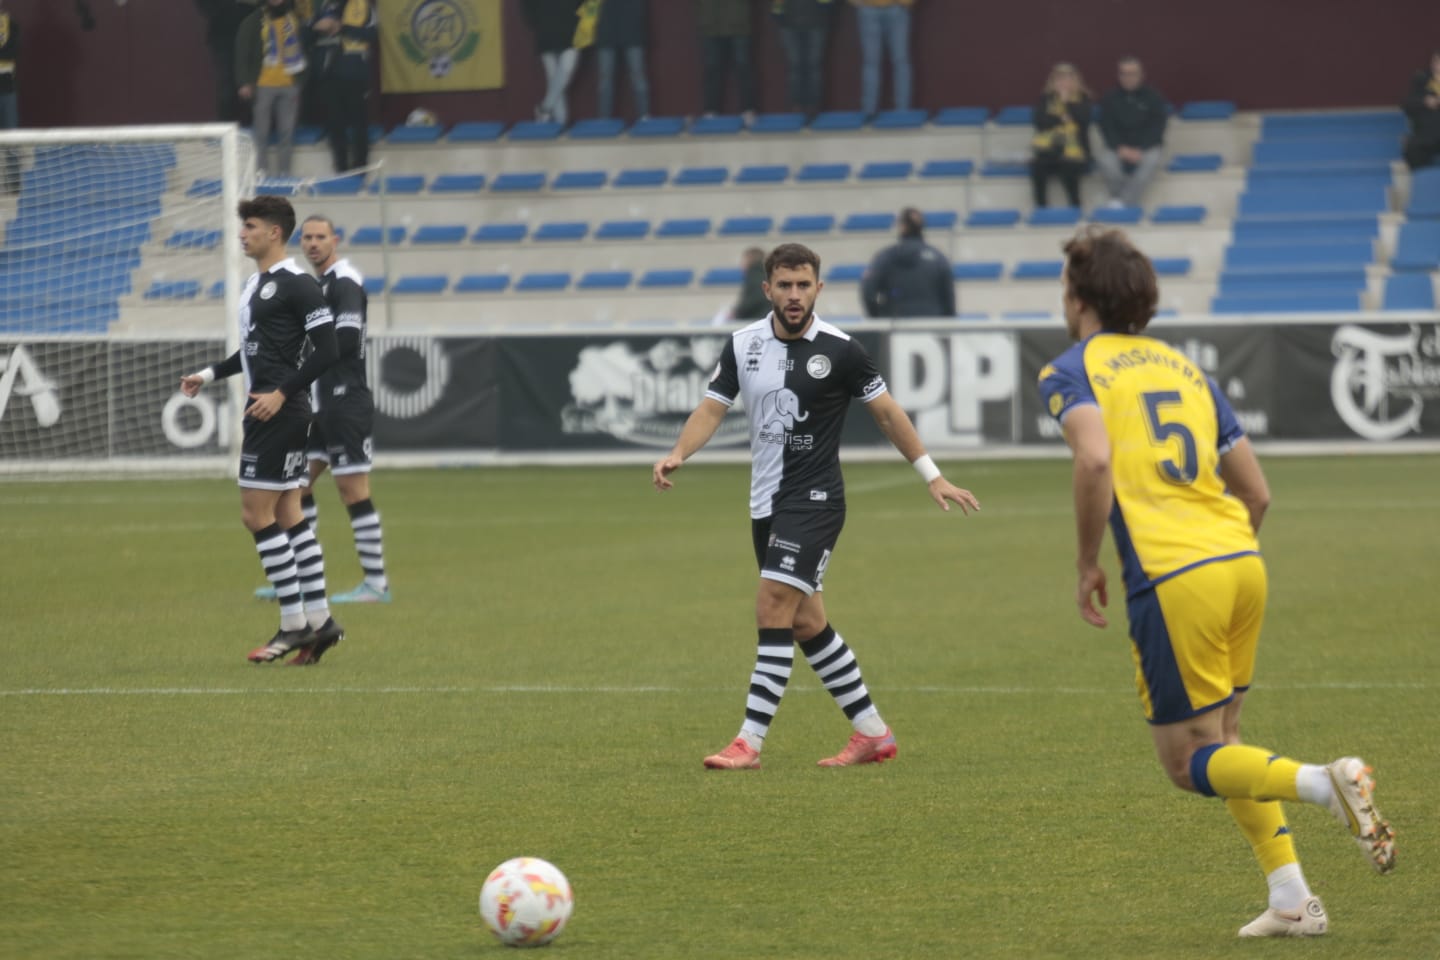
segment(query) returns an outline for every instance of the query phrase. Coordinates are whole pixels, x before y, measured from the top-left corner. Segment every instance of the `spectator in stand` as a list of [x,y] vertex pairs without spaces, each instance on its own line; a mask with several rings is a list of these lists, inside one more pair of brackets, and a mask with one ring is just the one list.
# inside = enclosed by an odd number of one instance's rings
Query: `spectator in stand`
[[210,50],[216,77],[216,118],[223,122],[238,122],[241,115],[235,69],[235,42],[240,24],[254,9],[254,3],[249,0],[194,0],[206,22],[206,45]]
[[[236,76],[240,100],[253,103],[253,134],[258,170],[266,175],[286,177],[290,175],[294,132],[299,112],[300,94],[308,64],[305,52],[306,28],[295,11],[293,0],[265,0],[264,4],[247,16],[238,29],[235,48]],[[272,125],[278,137],[276,166],[271,167],[268,162]]]
[[778,21],[786,53],[790,108],[811,118],[821,110],[824,81],[824,52],[832,14],[837,5],[834,0],[773,0],[772,10]]
[[757,246],[745,250],[742,255],[741,264],[743,272],[740,296],[730,312],[730,320],[746,322],[765,318],[770,312],[772,304],[764,290],[766,278],[764,267],[766,252]]
[[[19,27],[10,14],[6,0],[0,0],[0,130],[11,130],[19,128],[18,98],[16,78],[20,39]],[[0,180],[0,193],[18,193],[20,186],[20,160],[15,150],[5,150],[3,176]]]
[[1070,207],[1080,207],[1080,179],[1092,162],[1089,130],[1092,112],[1092,100],[1077,69],[1069,63],[1059,63],[1052,68],[1045,90],[1033,110],[1034,135],[1030,168],[1035,207],[1047,207],[1048,180],[1052,177],[1060,178]]
[[722,112],[726,69],[732,66],[737,80],[740,110],[748,120],[753,117],[756,101],[755,79],[751,64],[752,24],[750,0],[695,0],[701,44],[703,77],[702,98],[704,113],[708,116]]
[[596,29],[598,117],[608,118],[614,115],[616,55],[623,55],[628,71],[637,117],[646,118],[650,112],[645,50],[648,37],[648,0],[605,0],[601,5]]
[[880,95],[882,53],[888,53],[892,71],[892,90],[895,110],[907,110],[911,107],[912,73],[909,57],[912,0],[850,0],[856,6],[862,59],[861,82],[861,109],[868,119],[878,112]]
[[547,83],[545,97],[535,108],[535,120],[557,122],[563,125],[568,122],[567,90],[579,59],[579,51],[575,46],[578,0],[522,0],[522,11],[534,35],[536,51],[542,63]]
[[1429,70],[1417,72],[1412,82],[1410,91],[1402,107],[1410,121],[1411,132],[1405,143],[1404,158],[1411,170],[1435,164],[1440,157],[1440,49],[1431,55]]
[[878,318],[918,318],[951,317],[957,315],[952,264],[941,251],[925,242],[923,213],[914,207],[901,210],[898,242],[878,252],[862,278],[861,297],[867,316]]
[[378,32],[377,15],[371,0],[324,0],[318,6],[312,30],[317,39],[314,49],[320,61],[320,74],[333,167],[336,173],[367,167],[369,155],[369,130],[367,102],[371,83],[371,64]]
[[1163,140],[1167,119],[1167,108],[1163,95],[1145,82],[1143,66],[1136,57],[1122,58],[1118,64],[1118,86],[1105,95],[1100,104],[1100,124],[1104,142],[1095,159],[1109,194],[1108,207],[1139,206],[1145,189],[1158,171],[1162,160]]

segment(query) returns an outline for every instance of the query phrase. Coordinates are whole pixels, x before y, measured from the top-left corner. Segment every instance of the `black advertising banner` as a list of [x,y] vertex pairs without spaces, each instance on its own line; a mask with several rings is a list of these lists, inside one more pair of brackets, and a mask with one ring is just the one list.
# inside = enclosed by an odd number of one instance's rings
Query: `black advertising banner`
[[[664,336],[617,334],[613,335],[504,338],[501,342],[500,387],[503,408],[499,443],[504,450],[610,450],[640,448],[667,449],[672,446],[689,414],[700,402],[730,332],[719,330],[714,333],[688,333]],[[745,448],[749,437],[748,422],[737,404],[723,421],[707,448]],[[851,411],[843,441],[852,444],[876,443],[882,438],[871,418]],[[876,338],[859,340],[872,352],[881,345]]]
[[1350,323],[1338,325],[1304,325],[1275,327],[1271,332],[1284,359],[1285,388],[1280,394],[1274,420],[1287,438],[1387,441],[1440,437],[1440,323]]
[[[1189,358],[1221,387],[1247,434],[1256,439],[1287,439],[1277,431],[1275,400],[1289,390],[1292,376],[1288,361],[1279,364],[1274,327],[1181,325],[1156,322],[1146,329],[1146,335],[1170,344]],[[1027,330],[1017,331],[1020,355],[1020,439],[1024,443],[1063,443],[1060,426],[1041,405],[1036,384],[1041,369],[1073,344],[1063,329]]]
[[234,428],[228,390],[222,382],[209,386],[194,398],[186,398],[178,387],[181,376],[223,359],[226,350],[223,339],[204,341],[139,342],[117,341],[109,347],[110,409],[111,440],[108,455],[119,457],[151,457],[196,454],[221,455],[230,443],[230,431]]
[[498,345],[493,338],[448,338],[425,336],[382,336],[369,338],[366,349],[367,373],[375,404],[374,438],[377,451],[385,452],[495,449],[499,442],[499,410]]
[[9,460],[106,457],[109,438],[109,406],[107,398],[107,344],[92,341],[75,343],[47,342],[0,344],[0,458]]

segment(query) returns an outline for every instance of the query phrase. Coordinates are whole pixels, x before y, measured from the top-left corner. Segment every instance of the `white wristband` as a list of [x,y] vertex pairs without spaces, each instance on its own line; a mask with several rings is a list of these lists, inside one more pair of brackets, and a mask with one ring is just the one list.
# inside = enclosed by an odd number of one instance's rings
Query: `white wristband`
[[211,384],[215,379],[215,373],[212,366],[207,366],[201,370],[189,375],[193,377],[198,377],[202,380],[204,384]]
[[941,471],[935,464],[930,456],[926,454],[913,461],[912,465],[922,478],[927,485],[937,478],[941,476]]

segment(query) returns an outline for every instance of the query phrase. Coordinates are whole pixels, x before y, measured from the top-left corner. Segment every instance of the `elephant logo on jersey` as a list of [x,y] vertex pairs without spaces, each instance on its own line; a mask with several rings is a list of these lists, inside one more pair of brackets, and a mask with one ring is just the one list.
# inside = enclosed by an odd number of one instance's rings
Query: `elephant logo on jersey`
[[1390,336],[1348,324],[1336,330],[1331,344],[1336,360],[1331,376],[1332,402],[1341,419],[1359,436],[1376,441],[1394,440],[1420,430],[1425,397],[1440,395],[1440,326],[1424,336],[1420,327],[1413,325],[1408,333]]
[[23,345],[17,345],[8,357],[0,357],[0,418],[3,418],[7,406],[12,395],[30,400],[38,425],[47,428],[55,425],[60,418],[62,410],[59,399],[57,385],[42,374]]
[[785,437],[793,428],[795,423],[807,420],[810,414],[801,411],[799,397],[795,392],[787,388],[782,388],[768,393],[762,398],[759,412],[760,440],[771,442],[785,442]]

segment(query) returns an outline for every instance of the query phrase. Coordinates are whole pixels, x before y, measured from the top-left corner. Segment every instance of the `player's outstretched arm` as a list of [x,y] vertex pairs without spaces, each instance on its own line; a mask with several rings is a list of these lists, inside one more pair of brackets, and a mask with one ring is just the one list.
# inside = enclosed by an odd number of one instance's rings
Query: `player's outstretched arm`
[[949,511],[952,502],[959,506],[964,514],[981,509],[978,501],[971,492],[950,483],[928,455],[910,419],[898,402],[887,392],[879,395],[867,405],[880,429],[901,454],[912,464],[926,482],[930,496],[942,510]]
[[652,481],[657,490],[669,490],[673,485],[670,475],[680,468],[686,460],[705,445],[718,429],[728,410],[728,406],[706,396],[688,418],[673,449],[663,458],[655,463],[652,472]]

